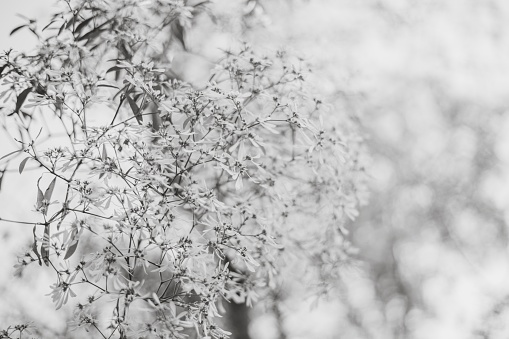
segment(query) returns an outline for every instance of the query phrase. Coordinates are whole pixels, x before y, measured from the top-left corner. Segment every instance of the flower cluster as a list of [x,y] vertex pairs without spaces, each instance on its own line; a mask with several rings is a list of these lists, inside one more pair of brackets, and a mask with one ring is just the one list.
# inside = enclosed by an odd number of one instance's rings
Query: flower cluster
[[[91,57],[78,57],[85,47],[91,53],[97,45],[80,44],[58,49],[67,57],[57,56],[43,45],[34,64],[28,65],[29,57],[4,55],[3,78],[13,86],[4,95],[17,98],[13,103],[20,118],[30,109],[32,117],[39,113],[53,112],[69,138],[67,146],[40,151],[36,141],[22,144],[26,153],[55,179],[46,190],[38,189],[37,205],[42,221],[34,229],[33,257],[21,261],[22,268],[37,260],[53,268],[58,276],[50,294],[58,309],[79,293],[76,285],[87,286],[94,292],[85,301],[80,301],[74,315],[73,326],[117,333],[122,338],[133,335],[180,338],[188,328],[193,328],[204,338],[226,338],[230,334],[217,325],[218,305],[224,300],[251,305],[271,290],[280,289],[284,277],[311,284],[338,273],[339,263],[349,259],[350,247],[344,237],[346,220],[357,215],[356,208],[363,196],[365,173],[359,160],[360,142],[345,126],[326,126],[326,114],[334,114],[318,99],[310,95],[305,80],[308,69],[305,63],[281,51],[272,56],[258,56],[247,43],[227,53],[212,72],[208,86],[198,89],[167,76],[164,65],[136,61],[134,47],[143,45],[150,29],[139,31],[144,24],[104,9],[86,7],[93,1],[83,1],[81,10],[116,16],[86,33],[80,32],[94,21],[68,22],[62,30],[72,30],[76,41],[107,41],[108,46],[114,45],[123,55],[109,71],[92,76],[93,71],[85,61],[78,67],[75,62]],[[112,123],[104,126],[93,125],[91,117],[100,107]],[[165,11],[179,5],[179,21],[189,18],[190,9],[171,0]],[[97,311],[110,309],[110,325],[101,329]],[[145,11],[158,1],[145,1],[132,7],[132,11]],[[129,315],[147,309],[151,319]],[[52,201],[54,186],[61,187],[58,200]],[[297,278],[292,276],[296,264],[303,274]],[[125,39],[139,39],[138,44],[127,44]],[[167,13],[157,13],[166,18],[176,18]],[[23,105],[27,95],[32,104]],[[48,61],[51,68],[42,71]],[[51,64],[60,59],[58,67]]]

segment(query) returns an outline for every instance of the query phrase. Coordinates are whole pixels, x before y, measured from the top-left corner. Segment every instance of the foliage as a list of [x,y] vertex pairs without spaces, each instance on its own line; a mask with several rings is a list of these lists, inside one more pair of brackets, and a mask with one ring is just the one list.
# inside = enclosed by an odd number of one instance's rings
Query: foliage
[[[42,169],[34,199],[40,221],[20,221],[33,226],[33,246],[17,263],[19,273],[35,262],[56,272],[50,295],[58,309],[75,297],[79,300],[73,312],[72,327],[98,332],[105,338],[149,337],[182,338],[193,328],[201,338],[226,338],[230,334],[216,323],[224,301],[252,305],[260,298],[284,287],[284,279],[296,279],[310,286],[310,295],[328,292],[344,263],[350,259],[351,249],[345,238],[345,222],[357,216],[356,207],[363,196],[365,173],[358,156],[363,144],[348,120],[340,126],[327,123],[327,114],[334,114],[329,107],[313,96],[305,81],[308,68],[305,62],[282,51],[263,57],[246,44],[231,48],[215,66],[205,87],[197,88],[177,79],[165,51],[175,43],[186,49],[185,34],[197,14],[206,10],[206,2],[190,5],[180,1],[118,1],[85,0],[70,2],[39,34],[35,27],[26,26],[41,36],[41,45],[31,54],[8,52],[1,56],[2,97],[7,106],[2,112],[4,124],[15,121],[19,128],[20,149],[3,157],[9,161],[14,154],[26,153],[18,167],[20,175],[30,163]],[[44,148],[40,135],[45,128],[49,135],[65,132],[60,147]]]

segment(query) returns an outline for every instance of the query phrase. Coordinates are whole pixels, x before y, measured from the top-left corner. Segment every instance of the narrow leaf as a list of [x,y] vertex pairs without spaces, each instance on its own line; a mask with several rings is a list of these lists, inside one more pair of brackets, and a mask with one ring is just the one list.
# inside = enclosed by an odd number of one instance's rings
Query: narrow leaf
[[42,201],[44,200],[44,196],[42,191],[41,191],[39,187],[38,188],[38,192],[37,199],[36,208],[39,209],[42,207]]
[[114,66],[110,68],[105,72],[108,73],[115,71],[118,71],[123,69],[126,67]]
[[103,144],[102,160],[105,161],[106,161],[107,157],[107,153],[105,144]]
[[57,36],[59,36],[63,31],[67,23],[68,22],[64,22],[64,23],[59,29]]
[[50,27],[51,25],[55,23],[55,21],[53,20],[51,20],[50,23],[45,26],[42,30],[43,31],[44,31]]
[[43,238],[43,242],[41,248],[41,256],[46,266],[49,266],[49,259],[48,261],[49,256],[50,236],[50,226],[46,224]]
[[185,32],[184,28],[179,21],[180,20],[174,20],[171,25],[171,28],[173,36],[179,41],[184,49],[185,50],[186,50],[185,37]]
[[107,87],[117,89],[119,89],[117,86],[108,84],[98,84],[97,87]]
[[15,150],[17,151],[13,151],[1,157],[0,160],[3,160],[5,158],[9,157],[9,156],[14,154],[17,153],[24,151],[22,150]]
[[26,158],[20,163],[19,168],[19,172],[21,175],[27,162],[30,158],[31,157],[28,157]]
[[19,112],[28,95],[32,90],[32,88],[30,87],[21,92],[18,97],[16,102],[16,106],[14,112]]
[[75,252],[77,248],[79,241],[79,237],[80,233],[75,229],[74,228],[73,232],[69,247],[64,257],[64,261],[65,260],[71,257]]
[[19,26],[15,28],[11,31],[9,35],[11,36],[16,32],[21,29],[29,25],[25,24],[20,26]]
[[108,31],[108,29],[101,29],[115,19],[113,18],[106,21],[102,24],[94,28],[82,36],[77,39],[80,41],[86,39],[92,39],[96,37],[98,35],[103,32]]
[[29,27],[29,30],[38,38],[40,38],[38,33],[33,29]]
[[54,178],[46,190],[44,194],[44,199],[48,201],[49,204],[55,185],[56,181],[56,178]]
[[99,29],[99,27],[96,27],[82,36],[77,39],[78,41],[94,39],[96,37],[101,33],[106,31],[108,30],[103,29]]
[[33,231],[34,241],[32,247],[33,252],[35,253],[38,259],[39,265],[42,266],[41,255],[39,253],[37,245],[36,230],[36,226],[34,226]]
[[74,32],[75,34],[80,32],[89,22],[95,18],[93,16],[83,21],[75,28]]
[[135,101],[131,98],[130,94],[127,94],[126,97],[131,108],[139,124],[141,125],[143,122],[142,116],[139,113],[140,110]]

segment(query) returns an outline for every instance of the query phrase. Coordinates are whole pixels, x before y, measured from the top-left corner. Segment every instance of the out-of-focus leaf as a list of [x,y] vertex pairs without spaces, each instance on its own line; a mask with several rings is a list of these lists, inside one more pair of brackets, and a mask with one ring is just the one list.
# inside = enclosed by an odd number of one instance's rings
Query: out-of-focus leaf
[[95,18],[93,16],[83,21],[75,28],[74,33],[76,34],[80,32],[89,22]]
[[171,30],[173,35],[181,44],[184,49],[186,49],[185,38],[185,33],[184,28],[180,22],[178,21],[180,20],[174,20],[171,25]]
[[100,29],[96,28],[81,36],[83,37],[78,38],[79,41],[84,40],[89,40],[93,39],[99,35],[99,34],[108,30],[104,29]]
[[53,23],[56,23],[54,22],[56,21],[52,20],[48,23],[50,24],[48,24],[41,30],[44,31],[50,27]]
[[143,119],[140,113],[140,109],[136,103],[130,95],[131,94],[127,94],[126,97],[131,108],[135,117],[140,125],[143,123]]
[[64,22],[64,24],[60,27],[57,35],[60,35],[63,31],[67,23],[68,22]]
[[73,15],[72,19],[68,22],[67,23],[65,27],[67,29],[69,29],[74,23],[76,19],[76,15],[77,14]]
[[125,67],[118,66],[114,66],[110,68],[105,72],[108,73],[115,71],[118,71],[124,69]]
[[22,161],[21,162],[19,165],[19,172],[21,175],[27,162],[30,158],[31,157],[28,157],[26,158]]
[[42,263],[41,256],[38,250],[37,243],[36,231],[36,227],[35,225],[33,229],[33,233],[34,241],[32,247],[33,252],[35,253],[38,259],[39,265],[42,266]]
[[30,87],[21,92],[18,97],[16,102],[16,106],[14,112],[19,112],[28,95],[32,90],[32,88]]
[[44,199],[49,203],[55,186],[56,180],[56,178],[54,178],[46,190],[44,194]]
[[44,195],[42,191],[41,191],[39,187],[38,188],[38,192],[37,199],[36,208],[39,209],[42,207],[42,202],[44,199]]
[[78,41],[85,40],[85,39],[90,40],[98,36],[100,33],[108,31],[108,29],[101,29],[115,19],[113,18],[106,21],[102,24],[94,28],[82,36],[77,39]]
[[11,31],[9,35],[11,36],[12,35],[16,32],[23,28],[29,26],[26,24],[19,26],[15,28]]
[[117,86],[109,84],[98,84],[97,87],[106,87],[110,88],[119,89]]
[[64,257],[64,261],[65,260],[71,257],[75,252],[77,248],[79,241],[79,236],[80,234],[75,228],[71,237],[71,244],[70,244],[66,253]]
[[103,144],[103,150],[102,155],[101,157],[104,162],[107,158],[107,153],[105,144]]
[[22,150],[15,150],[17,151],[13,151],[1,157],[0,160],[3,160],[5,158],[9,157],[9,156],[14,154],[17,153],[24,151]]
[[29,30],[38,38],[39,38],[39,34],[32,28],[29,27]]
[[45,227],[42,245],[41,248],[41,256],[46,266],[49,266],[49,259],[48,261],[49,256],[50,238],[50,227],[51,226],[47,225]]
[[71,257],[75,252],[77,248],[79,242],[77,239],[68,249],[64,258],[64,260],[65,260]]

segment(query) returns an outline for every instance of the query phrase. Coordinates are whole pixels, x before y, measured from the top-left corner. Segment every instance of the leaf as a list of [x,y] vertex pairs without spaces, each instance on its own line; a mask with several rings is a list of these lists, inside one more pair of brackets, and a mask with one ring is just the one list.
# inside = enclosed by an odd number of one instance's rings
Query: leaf
[[48,257],[49,259],[50,233],[50,226],[46,224],[43,239],[43,243],[41,247],[41,256],[46,266],[49,266],[49,262]]
[[29,25],[26,24],[19,26],[15,28],[11,31],[9,35],[11,36],[16,32],[21,29],[28,26]]
[[34,226],[33,231],[34,241],[32,247],[33,252],[35,253],[38,259],[39,265],[42,266],[41,255],[39,253],[37,246],[36,228],[36,226]]
[[103,144],[102,160],[105,161],[106,161],[107,157],[107,153],[105,144]]
[[180,20],[174,20],[171,25],[171,30],[173,35],[181,44],[184,50],[186,50],[185,37],[184,39],[185,33],[184,28],[180,22],[178,21]]
[[114,66],[110,68],[105,72],[107,73],[115,71],[119,71],[124,69],[127,67],[118,66]]
[[18,97],[16,102],[16,106],[14,112],[19,112],[28,95],[32,90],[32,87],[29,87],[21,92]]
[[0,160],[3,160],[5,158],[9,157],[9,156],[14,154],[17,153],[24,151],[22,150],[15,150],[17,151],[13,151],[1,157]]
[[71,257],[75,252],[77,248],[79,241],[79,237],[80,233],[75,229],[73,229],[73,233],[71,239],[71,244],[70,244],[66,253],[64,257],[64,261],[65,260]]
[[38,38],[40,38],[38,34],[34,29],[29,27],[29,30]]
[[38,186],[38,192],[37,199],[36,208],[39,209],[42,207],[42,201],[44,200],[44,196],[42,192]]
[[43,31],[44,31],[50,27],[54,22],[55,24],[55,21],[53,20],[51,20],[50,23],[45,26],[42,30]]
[[54,178],[46,190],[44,194],[44,199],[49,203],[55,186],[56,180],[56,178]]
[[106,87],[110,88],[119,89],[117,86],[108,84],[98,84],[97,87]]
[[75,252],[77,248],[79,242],[77,239],[68,249],[65,255],[64,260],[65,260],[71,257]]
[[86,39],[88,39],[89,40],[94,38],[103,32],[108,31],[108,29],[100,29],[103,27],[110,23],[110,22],[114,20],[114,18],[113,18],[106,21],[102,24],[94,28],[82,36],[77,39],[79,41]]
[[26,158],[20,163],[19,168],[19,172],[21,175],[27,162],[30,158],[31,157],[28,157]]
[[58,32],[57,35],[58,36],[62,33],[67,23],[67,21],[65,21],[63,25],[60,27]]
[[95,18],[94,16],[89,18],[85,20],[84,20],[78,25],[74,31],[74,33],[78,33],[91,21]]
[[68,29],[73,25],[76,19],[76,15],[77,14],[73,15],[72,19],[66,24],[65,28]]
[[140,125],[143,123],[143,119],[139,112],[140,110],[136,103],[128,93],[126,96],[126,97],[131,108],[137,120]]
[[0,69],[0,77],[7,66],[7,64],[5,64],[1,66]]

